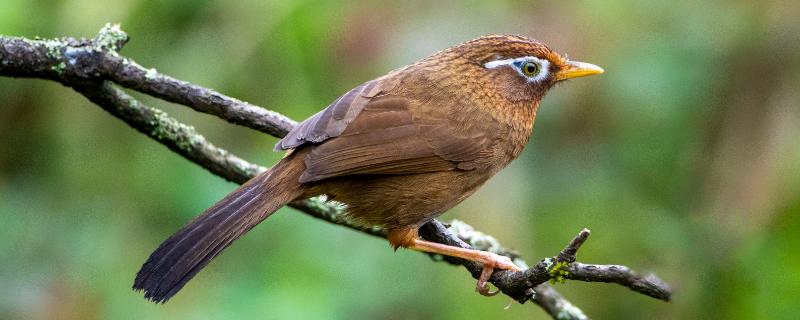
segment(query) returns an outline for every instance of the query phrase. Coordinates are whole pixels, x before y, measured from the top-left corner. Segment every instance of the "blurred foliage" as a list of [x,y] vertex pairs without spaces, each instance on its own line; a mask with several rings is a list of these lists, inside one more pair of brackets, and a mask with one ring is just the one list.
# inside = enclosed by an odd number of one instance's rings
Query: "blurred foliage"
[[[800,287],[800,161],[800,44],[799,3],[738,1],[673,2],[661,1],[435,1],[382,2],[125,0],[119,1],[1,0],[0,34],[30,37],[91,36],[106,22],[119,22],[133,39],[122,52],[141,64],[302,120],[354,86],[443,48],[488,33],[515,33],[536,37],[568,56],[603,66],[607,74],[560,85],[543,101],[533,139],[523,156],[471,198],[443,218],[457,217],[519,249],[531,261],[556,253],[583,226],[594,232],[578,258],[583,262],[627,264],[639,270],[656,272],[676,288],[675,302],[665,304],[611,285],[570,282],[556,287],[591,316],[600,319],[796,319]],[[135,273],[151,251],[178,227],[235,188],[136,132],[67,88],[48,81],[0,78],[0,319],[249,318],[300,319],[417,319],[544,318],[537,307],[515,305],[503,311],[507,298],[482,298],[473,292],[474,281],[463,271],[406,251],[393,252],[385,242],[284,209],[230,248],[166,305],[151,304],[129,289]],[[275,139],[184,108],[143,96],[144,100],[195,126],[213,142],[251,160],[268,166],[282,155],[270,152]]]

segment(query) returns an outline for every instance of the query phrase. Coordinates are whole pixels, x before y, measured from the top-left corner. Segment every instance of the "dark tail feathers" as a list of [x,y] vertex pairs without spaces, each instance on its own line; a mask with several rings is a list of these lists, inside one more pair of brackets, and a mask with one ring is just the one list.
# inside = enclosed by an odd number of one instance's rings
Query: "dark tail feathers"
[[134,290],[143,291],[146,298],[158,303],[163,303],[174,295],[206,265],[230,244],[281,207],[303,193],[298,178],[302,170],[298,165],[302,166],[302,161],[291,161],[289,157],[281,161],[272,169],[253,178],[200,215],[166,240],[153,252],[137,274],[133,287]]

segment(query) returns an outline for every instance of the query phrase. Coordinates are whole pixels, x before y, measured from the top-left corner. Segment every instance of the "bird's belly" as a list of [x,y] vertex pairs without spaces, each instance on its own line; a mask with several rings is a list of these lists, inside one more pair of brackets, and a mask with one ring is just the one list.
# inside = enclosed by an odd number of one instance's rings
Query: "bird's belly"
[[422,225],[459,203],[477,190],[487,179],[486,175],[471,171],[448,171],[407,175],[373,175],[351,176],[320,181],[311,189],[314,194],[325,194],[335,200],[347,204],[347,215],[358,223],[367,226],[379,226],[390,229]]

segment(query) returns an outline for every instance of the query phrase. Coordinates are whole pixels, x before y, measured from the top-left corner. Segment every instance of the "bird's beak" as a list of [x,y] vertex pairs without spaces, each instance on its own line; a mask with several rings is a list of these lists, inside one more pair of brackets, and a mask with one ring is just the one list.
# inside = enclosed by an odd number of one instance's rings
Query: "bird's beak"
[[567,61],[566,66],[561,70],[555,73],[555,78],[559,81],[572,78],[588,76],[597,74],[601,74],[605,71],[598,66],[588,63],[576,61]]

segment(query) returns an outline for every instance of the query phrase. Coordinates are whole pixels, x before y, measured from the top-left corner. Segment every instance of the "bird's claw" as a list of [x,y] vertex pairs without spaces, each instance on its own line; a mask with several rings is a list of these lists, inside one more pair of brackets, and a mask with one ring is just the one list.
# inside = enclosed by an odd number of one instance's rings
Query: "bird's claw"
[[493,296],[499,293],[499,290],[491,292],[488,284],[488,280],[491,276],[493,272],[494,267],[488,264],[484,264],[482,271],[477,283],[475,291],[480,294],[488,297]]
[[492,253],[489,253],[491,257],[484,265],[476,286],[476,292],[484,296],[493,296],[499,293],[499,290],[494,291],[490,291],[488,281],[493,273],[495,268],[514,271],[522,271],[522,269],[515,265],[510,258]]

